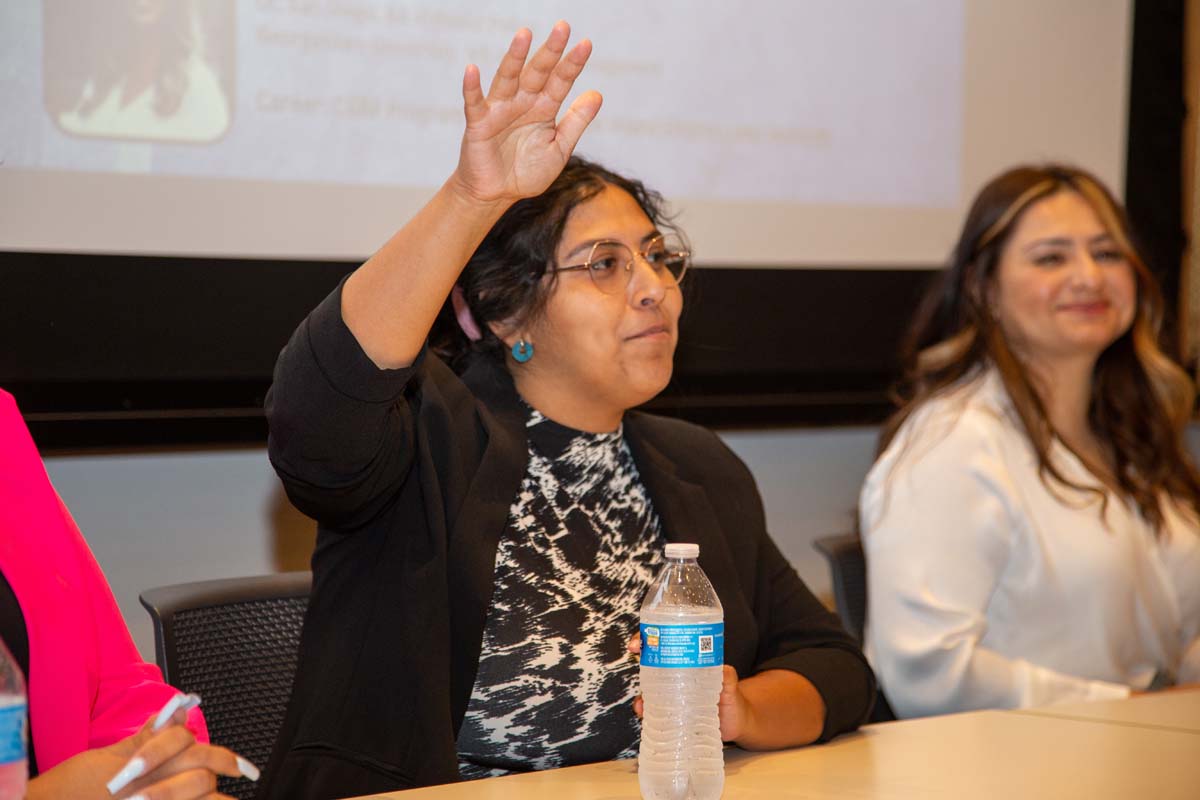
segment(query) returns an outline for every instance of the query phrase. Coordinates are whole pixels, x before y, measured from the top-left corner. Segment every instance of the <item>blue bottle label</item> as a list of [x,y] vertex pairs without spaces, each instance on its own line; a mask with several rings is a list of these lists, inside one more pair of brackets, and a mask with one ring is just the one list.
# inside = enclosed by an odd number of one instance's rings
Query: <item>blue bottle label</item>
[[650,667],[687,668],[721,666],[724,662],[724,622],[693,625],[663,625],[642,623],[640,627],[641,639],[641,650],[640,665]]
[[8,764],[26,759],[26,704],[22,703],[4,706],[0,710],[0,764]]

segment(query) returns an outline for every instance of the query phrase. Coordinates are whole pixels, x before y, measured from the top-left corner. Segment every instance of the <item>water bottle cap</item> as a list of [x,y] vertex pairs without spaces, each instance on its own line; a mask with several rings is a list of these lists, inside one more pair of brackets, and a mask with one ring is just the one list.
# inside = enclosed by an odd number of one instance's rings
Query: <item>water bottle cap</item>
[[670,543],[665,546],[665,556],[669,559],[680,559],[697,558],[699,554],[699,545],[694,543]]

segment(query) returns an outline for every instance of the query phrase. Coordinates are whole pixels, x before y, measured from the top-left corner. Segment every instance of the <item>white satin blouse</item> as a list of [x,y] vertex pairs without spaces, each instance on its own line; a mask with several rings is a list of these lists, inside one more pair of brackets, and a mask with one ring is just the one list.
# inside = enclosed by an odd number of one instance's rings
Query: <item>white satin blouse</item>
[[[1133,505],[1110,493],[1105,516],[1093,495],[1044,482],[1038,473],[1035,453],[1016,416],[998,373],[990,369],[925,404],[909,418],[869,472],[860,497],[860,516],[868,569],[867,654],[897,715],[911,717],[982,708],[1017,708],[1080,700],[1119,698],[1148,685],[1158,669],[1169,669],[1181,682],[1200,681],[1200,524],[1173,503],[1166,502],[1166,524],[1158,537]],[[1050,454],[1065,477],[1086,486],[1098,483],[1081,461],[1056,439]]]

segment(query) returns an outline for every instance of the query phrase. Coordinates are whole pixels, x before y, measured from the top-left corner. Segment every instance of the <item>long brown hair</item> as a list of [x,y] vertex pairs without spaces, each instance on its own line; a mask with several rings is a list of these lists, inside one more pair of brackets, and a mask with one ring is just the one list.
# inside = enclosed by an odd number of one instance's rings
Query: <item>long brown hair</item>
[[905,373],[895,392],[900,409],[885,423],[879,440],[882,453],[917,407],[988,365],[996,367],[1023,427],[1035,449],[1042,480],[1097,494],[1102,513],[1107,495],[1099,486],[1082,486],[1066,479],[1050,460],[1048,452],[1056,433],[1026,368],[1013,351],[989,308],[988,298],[1000,258],[1022,214],[1037,201],[1063,190],[1075,192],[1093,209],[1133,269],[1137,288],[1136,312],[1131,327],[1104,350],[1095,365],[1088,421],[1095,434],[1112,449],[1118,490],[1133,500],[1146,520],[1160,531],[1163,521],[1160,493],[1165,492],[1200,515],[1200,476],[1183,446],[1183,430],[1191,416],[1196,391],[1186,372],[1163,353],[1158,344],[1163,312],[1162,292],[1133,245],[1124,211],[1108,190],[1091,174],[1076,168],[1055,164],[1014,168],[993,179],[976,196],[948,265],[923,301],[902,351]]

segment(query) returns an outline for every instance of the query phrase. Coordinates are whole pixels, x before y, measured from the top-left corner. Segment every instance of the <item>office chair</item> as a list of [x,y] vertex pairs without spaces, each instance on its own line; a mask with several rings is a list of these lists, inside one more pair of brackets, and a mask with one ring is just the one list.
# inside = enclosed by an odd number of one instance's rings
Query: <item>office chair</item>
[[[189,583],[146,590],[138,598],[153,618],[156,660],[167,682],[180,690],[200,694],[211,740],[240,754],[262,768],[271,754],[289,699],[297,661],[300,635],[311,586],[311,572],[290,573]],[[217,790],[242,800],[253,797],[255,785],[246,780],[220,777]]]
[[[831,572],[836,610],[845,628],[862,645],[865,630],[867,603],[866,565],[861,540],[856,533],[826,536],[814,541],[813,545],[828,561]],[[879,690],[869,722],[893,721],[895,715],[885,695]]]
[[821,538],[814,541],[813,546],[828,560],[831,572],[836,610],[845,628],[861,644],[863,640],[866,616],[866,573],[865,558],[861,542],[857,534],[840,534]]

